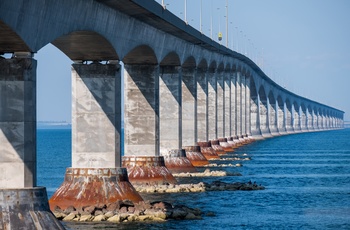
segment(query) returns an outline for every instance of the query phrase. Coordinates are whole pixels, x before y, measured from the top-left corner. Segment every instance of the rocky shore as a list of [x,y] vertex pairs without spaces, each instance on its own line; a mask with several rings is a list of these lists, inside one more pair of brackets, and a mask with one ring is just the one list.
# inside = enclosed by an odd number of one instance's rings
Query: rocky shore
[[57,205],[54,209],[53,213],[57,219],[64,221],[83,222],[97,222],[106,221],[116,223],[138,221],[164,221],[170,219],[201,219],[202,212],[198,209],[190,208],[183,205],[172,206],[172,204],[165,202],[153,202],[145,201],[135,204],[128,200],[127,200],[102,205],[94,206],[89,206],[81,208],[76,208],[71,206],[62,211]]
[[[149,201],[134,203],[128,200],[113,202],[112,203],[93,206],[89,206],[78,208],[71,206],[63,210],[57,206],[54,208],[53,213],[57,219],[67,222],[101,222],[105,221],[113,223],[140,221],[165,221],[171,219],[181,220],[188,219],[186,220],[201,219],[203,214],[201,210],[196,208],[192,208],[182,205],[175,205],[165,202],[158,201],[150,203]],[[261,190],[265,187],[250,182],[244,183],[236,182],[231,184],[220,181],[215,181],[209,184],[203,182],[196,184],[169,185],[153,186],[149,186],[135,187],[140,193],[191,192],[219,191],[252,190]],[[204,215],[210,216],[212,214],[208,213]]]
[[224,171],[212,171],[208,169],[207,168],[204,172],[190,173],[181,173],[173,174],[173,176],[178,177],[214,177],[231,176],[243,176],[239,173],[232,173]]
[[246,183],[237,182],[233,183],[227,183],[220,181],[215,181],[211,183],[207,183],[201,182],[197,184],[191,184],[169,185],[165,185],[139,186],[135,186],[136,190],[141,193],[164,193],[195,192],[215,191],[219,191],[250,190],[261,190],[265,189],[264,187],[255,183],[248,182]]

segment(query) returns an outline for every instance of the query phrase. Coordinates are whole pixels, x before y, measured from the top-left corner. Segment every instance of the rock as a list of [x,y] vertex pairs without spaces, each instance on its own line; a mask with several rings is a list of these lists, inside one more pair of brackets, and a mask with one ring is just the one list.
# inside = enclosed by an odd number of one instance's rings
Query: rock
[[192,213],[188,213],[185,217],[185,219],[190,220],[197,219],[198,217]]
[[119,223],[122,221],[120,215],[116,214],[118,215],[115,215],[107,219],[108,222]]
[[76,214],[72,213],[68,214],[65,218],[64,216],[63,221],[72,221],[75,217],[76,219]]
[[184,219],[188,213],[182,209],[180,208],[176,208],[173,210],[173,214],[172,212],[171,218],[176,219]]
[[83,222],[88,221],[90,221],[95,218],[90,214],[86,215],[81,215],[79,221]]
[[210,217],[216,216],[214,212],[210,212],[210,211],[206,213],[206,216],[212,216]]
[[114,216],[115,213],[113,211],[109,211],[104,214],[107,218],[113,217],[111,216]]
[[143,215],[141,216],[140,216],[136,219],[140,221],[152,220],[153,218],[151,216],[147,215]]
[[102,215],[104,214],[102,210],[95,210],[94,214],[95,216]]
[[94,206],[87,206],[83,208],[83,211],[87,213],[94,214],[96,207]]
[[173,207],[170,203],[164,202],[153,202],[150,204],[154,207],[152,208],[165,209],[172,209]]
[[103,214],[99,215],[98,215],[93,218],[93,222],[97,222],[104,221],[108,218],[104,215]]
[[61,211],[61,212],[54,211],[53,213],[55,217],[59,220],[63,220],[67,215]]

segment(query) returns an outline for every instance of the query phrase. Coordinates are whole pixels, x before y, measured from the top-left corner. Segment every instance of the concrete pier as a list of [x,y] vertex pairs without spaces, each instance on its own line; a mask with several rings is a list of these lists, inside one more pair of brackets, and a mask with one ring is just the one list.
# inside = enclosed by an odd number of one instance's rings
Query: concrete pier
[[0,58],[0,166],[0,229],[64,229],[50,211],[47,196],[46,189],[42,187],[36,187],[36,83],[36,71],[37,61],[31,58],[30,52],[28,56],[9,59]]
[[119,200],[129,199],[137,202],[143,200],[133,187],[129,181],[125,169],[121,168],[121,153],[120,144],[121,122],[121,77],[120,66],[117,64],[101,64],[97,61],[90,64],[72,64],[72,71],[72,167],[66,170],[65,180],[50,199],[50,207],[58,206],[64,208],[70,204],[74,204],[75,208],[101,203],[105,204]]
[[[124,64],[124,94],[125,98],[124,121],[124,130],[125,134],[124,141],[125,145],[124,148],[123,167],[127,167],[129,180],[133,183],[148,183],[149,177],[148,175],[152,175],[152,179],[151,183],[161,184],[166,183],[176,183],[175,179],[165,165],[163,156],[160,156],[160,149],[159,98],[159,66],[155,65],[146,65]],[[177,126],[175,126],[175,133],[178,133]]]

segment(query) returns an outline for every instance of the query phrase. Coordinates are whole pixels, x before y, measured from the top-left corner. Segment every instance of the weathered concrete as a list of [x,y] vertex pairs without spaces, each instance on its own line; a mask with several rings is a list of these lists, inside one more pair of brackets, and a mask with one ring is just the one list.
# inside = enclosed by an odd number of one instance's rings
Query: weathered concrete
[[0,188],[20,188],[36,186],[36,69],[37,61],[31,58],[26,58],[0,59],[0,150]]
[[[182,105],[181,84],[182,80],[181,75],[181,70],[179,67],[171,66],[160,66],[159,91],[159,106],[160,146],[160,155],[167,157],[169,153],[169,150],[177,149],[181,149],[182,145]],[[129,102],[130,98],[125,101]]]
[[182,117],[181,115],[182,121],[182,146],[195,146],[197,141],[197,95],[196,70],[193,68],[183,68],[182,71]]
[[177,182],[169,170],[165,165],[164,158],[163,156],[153,156],[155,157],[147,156],[123,156],[123,167],[127,168],[128,173],[128,177],[131,183],[137,185],[151,185],[155,184],[159,185],[164,184],[177,184]]
[[209,162],[201,152],[200,146],[185,146],[183,147],[186,153],[186,157],[189,159],[193,166],[203,166],[209,164]]
[[121,77],[120,66],[111,64],[105,65],[98,63],[93,63],[88,65],[80,64],[73,64],[72,67],[72,158],[72,167],[75,168],[112,168],[121,166],[120,138],[121,126]]
[[159,71],[159,67],[152,65],[124,65],[124,94],[125,98],[124,119],[124,129],[125,134],[124,138],[125,144],[124,148],[125,156],[159,156],[159,85],[158,81]]
[[217,137],[217,110],[218,112],[217,105],[217,74],[214,69],[209,69],[208,74],[207,80],[208,94],[208,138],[209,140],[218,138]]
[[204,142],[208,140],[208,93],[207,76],[206,71],[202,69],[198,69],[197,72],[197,125],[197,135],[198,141]]
[[99,204],[105,204],[128,199],[134,202],[139,202],[143,200],[142,198],[130,183],[128,179],[128,175],[125,168],[67,168],[64,181],[49,200],[51,210],[54,211],[57,206],[64,210],[71,205],[77,208],[82,208],[88,206]]
[[33,188],[22,188],[0,189],[0,229],[8,230],[27,229],[57,229],[61,230],[65,229],[61,224],[50,211],[48,203],[46,189],[43,187],[37,187]]

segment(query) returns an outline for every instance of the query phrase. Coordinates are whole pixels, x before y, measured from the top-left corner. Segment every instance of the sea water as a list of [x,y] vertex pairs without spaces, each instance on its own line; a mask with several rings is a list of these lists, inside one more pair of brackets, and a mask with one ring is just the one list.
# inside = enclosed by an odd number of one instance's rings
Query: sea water
[[[180,183],[197,183],[201,181],[208,182],[219,180],[225,182],[246,182],[250,181],[265,186],[266,190],[256,191],[215,191],[199,193],[159,194],[143,194],[144,199],[154,201],[158,200],[170,202],[174,204],[182,204],[194,208],[200,208],[203,212],[203,218],[199,220],[174,220],[158,223],[131,223],[113,224],[109,223],[97,224],[64,223],[68,229],[211,229],[350,229],[350,129],[296,134],[262,140],[243,147],[225,157],[232,157],[236,154],[243,158],[249,157],[252,159],[233,163],[242,163],[243,167],[210,168],[213,170],[224,170],[230,172],[240,172],[243,176],[216,177],[181,179]],[[37,147],[38,185],[46,187],[50,198],[63,181],[66,168],[71,166],[71,129],[38,129],[37,136]],[[228,161],[217,161],[214,163],[232,163]]]

